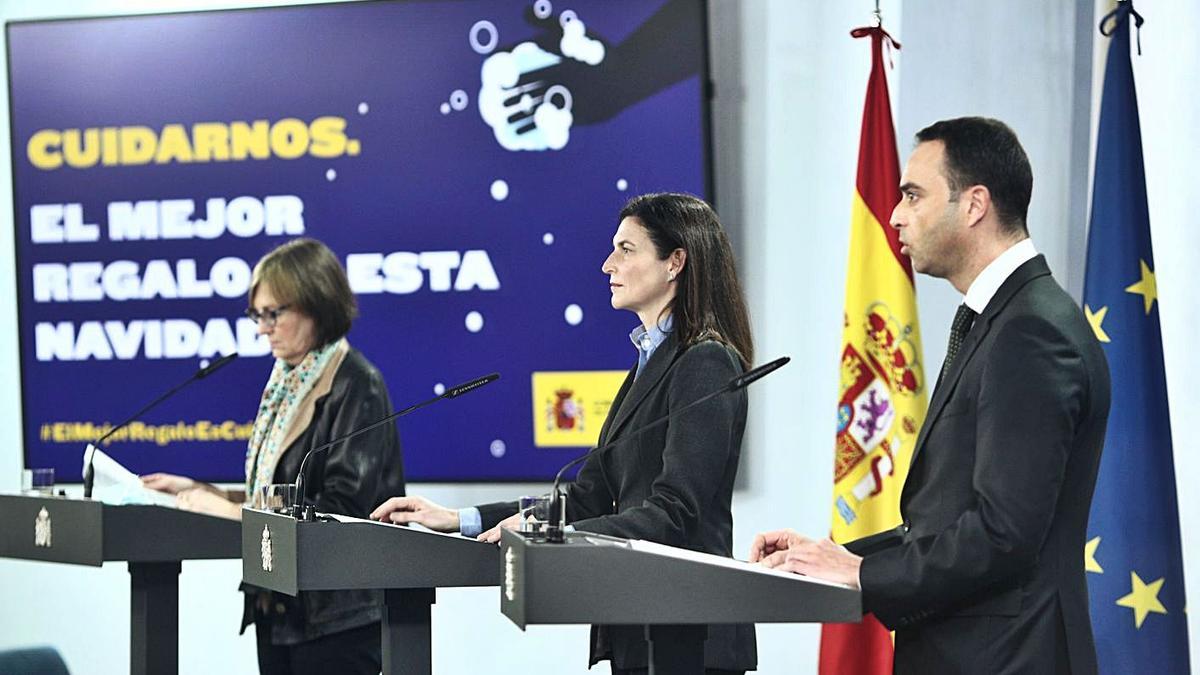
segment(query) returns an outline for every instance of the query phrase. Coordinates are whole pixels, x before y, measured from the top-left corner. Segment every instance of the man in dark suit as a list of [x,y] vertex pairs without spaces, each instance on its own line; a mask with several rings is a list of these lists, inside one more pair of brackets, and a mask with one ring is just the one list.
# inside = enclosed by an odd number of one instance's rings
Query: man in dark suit
[[946,358],[916,445],[900,503],[902,526],[840,547],[829,540],[812,540],[787,530],[758,535],[749,557],[772,567],[861,587],[864,607],[895,632],[896,673],[1091,673],[1097,670],[1082,559],[1086,526],[1110,404],[1110,380],[1104,355],[1080,308],[1052,278],[1044,258],[1035,251],[1024,224],[1033,180],[1028,160],[1014,133],[998,120],[963,118],[939,122],[917,133],[917,145],[902,175],[901,198],[890,219],[915,270],[949,280],[965,297],[954,321]]

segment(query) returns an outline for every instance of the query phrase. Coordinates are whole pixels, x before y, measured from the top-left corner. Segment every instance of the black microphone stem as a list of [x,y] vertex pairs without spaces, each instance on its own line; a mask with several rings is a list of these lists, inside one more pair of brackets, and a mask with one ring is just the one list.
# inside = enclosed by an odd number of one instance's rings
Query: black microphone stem
[[[728,387],[723,387],[687,404],[683,407],[659,418],[638,429],[634,435],[645,432],[664,423],[673,416],[681,415],[686,411],[729,391]],[[592,454],[618,444],[628,439],[620,439],[611,443],[593,449],[563,466],[556,475],[552,487],[552,492],[557,489],[566,470],[582,461]]]
[[442,399],[443,395],[415,404],[401,410],[393,412],[361,428],[316,447],[305,454],[300,465],[297,477],[297,506],[302,505],[304,500],[302,491],[305,472],[309,458],[313,455],[324,451],[337,444],[348,440],[412,412]]
[[[304,479],[309,458],[334,446],[403,416],[441,400],[456,398],[496,380],[500,377],[498,373],[490,374],[449,388],[442,394],[391,413],[361,428],[322,444],[308,451],[302,459],[296,481],[296,502],[293,506],[293,516],[299,519],[308,520],[308,514],[303,507],[306,497],[304,490]],[[248,499],[253,497],[248,495]]]
[[723,386],[637,429],[625,437],[592,449],[564,465],[557,473],[553,482],[550,497],[547,532],[547,540],[556,543],[563,542],[563,525],[565,520],[559,488],[562,477],[569,468],[578,464],[588,458],[645,432],[660,425],[692,408],[723,394],[741,389],[787,364],[791,358],[785,356],[757,367],[735,377]]
[[96,441],[94,445],[98,446],[118,430],[136,420],[142,415],[183,388],[195,381],[206,377],[235,358],[239,355],[235,352],[224,357],[199,370],[186,380],[169,390],[111,429]]
[[94,442],[97,447],[101,444],[116,432],[137,419],[145,413],[193,382],[197,380],[197,376],[194,373],[191,377],[167,391],[117,425],[113,426],[109,431]]
[[[94,442],[94,447],[98,450],[101,444],[118,431],[139,418],[144,414],[193,382],[206,377],[233,360],[238,356],[237,351],[222,357],[197,371],[187,379],[164,393],[123,421],[113,427]],[[84,498],[90,498],[94,479],[92,464],[93,453],[88,456],[88,462],[84,472]]]

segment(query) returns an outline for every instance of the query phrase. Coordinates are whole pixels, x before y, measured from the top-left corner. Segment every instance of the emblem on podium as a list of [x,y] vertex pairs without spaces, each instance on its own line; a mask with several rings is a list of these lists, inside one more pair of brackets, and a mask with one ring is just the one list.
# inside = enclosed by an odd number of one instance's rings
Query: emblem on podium
[[504,577],[505,595],[507,600],[511,602],[514,600],[516,587],[515,568],[515,554],[511,547],[506,550],[505,557]]
[[48,548],[52,546],[52,533],[50,516],[46,508],[42,506],[35,521],[34,543],[35,547],[43,547]]
[[273,551],[270,531],[268,526],[264,526],[261,542],[261,562],[262,570],[266,572],[272,572],[273,568]]

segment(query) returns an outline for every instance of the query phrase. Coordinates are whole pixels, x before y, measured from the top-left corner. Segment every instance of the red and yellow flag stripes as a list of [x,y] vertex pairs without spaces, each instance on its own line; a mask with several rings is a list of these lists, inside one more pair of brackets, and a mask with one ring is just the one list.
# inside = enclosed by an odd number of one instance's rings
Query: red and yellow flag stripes
[[[899,162],[882,55],[885,40],[891,45],[900,48],[881,27],[852,30],[852,36],[872,39],[872,64],[863,115],[856,187],[852,208],[849,259],[846,285],[835,457],[832,536],[838,543],[860,538],[898,525],[900,493],[926,409],[926,386],[911,263],[900,251],[897,232],[889,224],[891,211],[899,200]],[[882,675],[892,671],[893,645],[888,631],[870,614],[859,624],[826,624],[822,631],[820,667],[821,674]]]

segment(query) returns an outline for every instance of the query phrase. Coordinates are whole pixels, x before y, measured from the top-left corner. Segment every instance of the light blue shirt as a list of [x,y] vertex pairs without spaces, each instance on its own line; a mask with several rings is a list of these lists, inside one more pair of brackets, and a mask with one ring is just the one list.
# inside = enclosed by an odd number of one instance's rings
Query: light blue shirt
[[640,374],[658,347],[667,339],[668,335],[673,329],[673,316],[669,314],[666,317],[648,329],[640,324],[630,333],[630,338],[638,352],[638,360],[635,377]]
[[[673,315],[669,315],[648,329],[640,324],[630,333],[630,338],[638,352],[638,359],[635,378],[640,374],[656,350],[667,338],[669,334],[673,329]],[[460,534],[467,537],[476,537],[482,533],[482,522],[481,515],[478,509],[473,506],[457,510],[460,521]],[[568,525],[565,529],[569,531],[574,531],[572,527]]]
[[474,507],[459,509],[460,529],[460,534],[467,537],[476,537],[482,533],[482,524],[480,511]]

